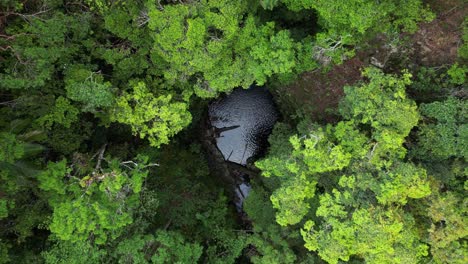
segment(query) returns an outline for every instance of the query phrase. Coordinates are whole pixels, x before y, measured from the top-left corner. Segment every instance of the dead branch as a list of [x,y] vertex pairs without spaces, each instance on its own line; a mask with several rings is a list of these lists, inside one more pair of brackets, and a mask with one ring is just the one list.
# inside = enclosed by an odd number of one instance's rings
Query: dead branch
[[[119,163],[122,165],[130,169],[133,169],[139,166],[139,164],[131,160],[127,161],[126,161]],[[159,164],[155,163],[151,163],[149,164],[148,164],[142,167],[142,169],[144,168],[156,166],[159,166]],[[128,166],[129,164],[135,166],[132,168],[129,166]]]
[[101,148],[99,152],[96,154],[98,154],[98,158],[97,163],[95,167],[95,171],[101,170],[101,165],[102,161],[104,158],[104,153],[106,149],[107,144],[104,144]]
[[34,18],[42,20],[44,20],[38,16],[40,15],[48,12],[52,9],[43,9],[45,10],[41,10],[35,13],[29,14],[24,14],[16,12],[0,12],[0,15],[3,15],[3,17],[14,16],[18,16],[24,19],[29,21],[30,19]]
[[19,99],[20,98],[18,98],[13,100],[2,102],[0,102],[0,105],[11,106],[9,107],[14,106],[15,106],[17,102]]

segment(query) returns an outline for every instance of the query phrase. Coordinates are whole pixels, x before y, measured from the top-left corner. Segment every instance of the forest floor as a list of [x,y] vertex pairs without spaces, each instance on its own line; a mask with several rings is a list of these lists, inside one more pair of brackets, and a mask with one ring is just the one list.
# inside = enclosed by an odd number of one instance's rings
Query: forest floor
[[419,30],[410,37],[413,44],[413,59],[415,64],[426,66],[438,66],[446,64],[451,64],[456,60],[458,48],[462,45],[462,39],[463,29],[462,24],[468,12],[468,2],[465,0],[433,0],[427,1],[437,15],[436,19],[428,23],[421,24]]
[[314,120],[331,122],[336,121],[336,110],[341,99],[344,94],[343,87],[354,84],[362,79],[361,70],[376,61],[385,65],[394,56],[409,58],[403,62],[403,67],[420,66],[437,66],[453,64],[456,59],[458,47],[462,44],[463,23],[468,10],[468,5],[465,0],[426,0],[437,17],[433,21],[426,23],[421,23],[418,31],[413,34],[401,34],[405,41],[396,53],[387,46],[387,40],[377,37],[370,49],[358,51],[355,57],[346,61],[342,64],[333,66],[327,73],[319,70],[303,73],[297,81],[279,89],[278,93],[287,95],[289,101],[302,107],[306,114],[311,116]]

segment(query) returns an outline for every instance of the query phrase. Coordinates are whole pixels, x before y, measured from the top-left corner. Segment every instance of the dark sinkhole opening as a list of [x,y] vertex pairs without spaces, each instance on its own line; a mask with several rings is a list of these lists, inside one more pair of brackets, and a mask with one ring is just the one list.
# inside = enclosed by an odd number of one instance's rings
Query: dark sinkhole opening
[[279,117],[279,113],[275,105],[273,97],[265,87],[257,87],[253,86],[248,89],[237,88],[230,93],[221,97],[210,104],[208,109],[209,120],[216,145],[217,148],[222,155],[225,163],[230,164],[228,173],[232,179],[233,185],[234,202],[238,211],[242,211],[242,203],[249,193],[251,188],[250,181],[251,176],[256,174],[256,172],[249,173],[251,166],[255,160],[264,155],[268,147],[268,138],[275,124]]

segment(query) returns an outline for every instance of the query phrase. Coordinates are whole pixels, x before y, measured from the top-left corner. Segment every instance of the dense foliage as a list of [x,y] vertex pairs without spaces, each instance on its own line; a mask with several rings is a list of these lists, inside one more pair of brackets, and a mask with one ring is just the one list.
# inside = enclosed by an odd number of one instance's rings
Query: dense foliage
[[[357,263],[468,263],[467,179],[468,133],[466,96],[468,47],[468,24],[466,20],[456,63],[431,67],[398,65],[397,69],[362,68],[362,81],[344,88],[344,95],[336,111],[336,122],[318,123],[293,105],[294,113],[284,112],[269,138],[270,146],[265,156],[255,163],[262,176],[252,180],[252,190],[244,204],[243,222],[229,200],[229,191],[213,174],[198,135],[208,101],[237,87],[268,84],[285,85],[299,78],[305,72],[326,70],[353,57],[376,38],[386,38],[389,42],[418,30],[418,24],[432,20],[436,14],[420,0],[199,0],[195,1],[149,0],[128,1],[114,0],[0,0],[0,263],[338,263],[342,261]],[[278,104],[289,103],[278,99]]]

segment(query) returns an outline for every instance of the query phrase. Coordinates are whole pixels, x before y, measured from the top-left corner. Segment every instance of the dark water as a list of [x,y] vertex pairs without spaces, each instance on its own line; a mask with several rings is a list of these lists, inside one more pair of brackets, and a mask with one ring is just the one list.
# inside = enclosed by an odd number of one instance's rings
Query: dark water
[[248,159],[259,153],[265,145],[266,140],[278,117],[278,112],[275,106],[272,96],[265,88],[259,87],[253,87],[246,90],[240,88],[236,89],[230,94],[212,103],[209,107],[209,115],[212,126],[216,127],[220,132],[216,140],[218,147],[226,160],[237,163],[242,165],[246,165]]
[[[230,94],[212,103],[209,107],[209,116],[212,127],[217,128],[216,143],[218,148],[223,155],[225,160],[244,165],[248,164],[248,159],[255,156],[260,153],[266,146],[267,139],[279,115],[274,103],[272,96],[265,88],[257,87],[253,87],[247,90],[241,89],[236,89]],[[251,188],[249,181],[248,176],[235,171],[231,174],[237,175],[235,182],[239,182],[234,187],[235,197],[235,204],[238,211],[242,213],[242,205],[244,200],[250,192]]]

